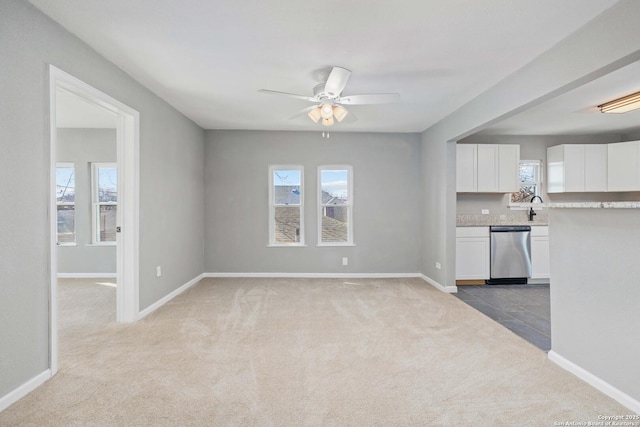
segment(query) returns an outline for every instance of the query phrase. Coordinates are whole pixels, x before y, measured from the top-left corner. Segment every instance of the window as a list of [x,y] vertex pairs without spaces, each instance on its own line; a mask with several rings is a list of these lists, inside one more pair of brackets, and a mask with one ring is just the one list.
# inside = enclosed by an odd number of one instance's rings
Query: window
[[303,187],[303,166],[270,166],[269,171],[269,244],[276,246],[304,246]]
[[114,243],[116,239],[117,199],[117,166],[113,163],[92,163],[92,193],[93,239],[93,243],[97,244],[102,243]]
[[320,245],[353,245],[352,211],[353,207],[352,167],[348,166],[322,166],[318,168],[319,196],[319,214],[318,223],[320,224],[318,240]]
[[68,245],[75,244],[75,171],[73,163],[58,163],[56,169],[56,193],[57,215],[57,245]]
[[540,195],[541,175],[540,171],[541,169],[541,161],[537,160],[521,160],[519,163],[519,169],[520,191],[511,194],[511,203],[520,203],[529,202],[531,198],[537,195]]

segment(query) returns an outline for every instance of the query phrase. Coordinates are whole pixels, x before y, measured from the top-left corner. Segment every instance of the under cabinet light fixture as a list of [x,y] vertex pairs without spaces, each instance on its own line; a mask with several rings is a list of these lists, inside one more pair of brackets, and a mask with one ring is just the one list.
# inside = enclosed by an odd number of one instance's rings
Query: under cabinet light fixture
[[598,105],[598,107],[602,113],[625,113],[640,108],[640,91],[621,98]]

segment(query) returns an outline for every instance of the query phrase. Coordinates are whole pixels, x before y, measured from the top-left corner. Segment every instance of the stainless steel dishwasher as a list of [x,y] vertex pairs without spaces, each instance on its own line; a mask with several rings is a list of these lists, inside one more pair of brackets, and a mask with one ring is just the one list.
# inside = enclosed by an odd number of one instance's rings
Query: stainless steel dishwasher
[[486,281],[487,284],[526,284],[528,279],[531,275],[531,226],[492,226],[490,229],[490,249],[491,253],[490,262],[490,280]]

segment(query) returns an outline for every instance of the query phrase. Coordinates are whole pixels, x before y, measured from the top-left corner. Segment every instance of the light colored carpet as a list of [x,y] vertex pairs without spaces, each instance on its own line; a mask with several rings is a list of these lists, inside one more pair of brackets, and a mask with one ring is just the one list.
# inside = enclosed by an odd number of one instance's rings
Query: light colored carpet
[[597,421],[597,415],[630,413],[625,408],[547,360],[546,354],[454,297],[435,289],[419,279],[366,280],[312,279],[206,279],[137,324],[120,325],[107,318],[91,321],[61,319],[60,371],[53,379],[0,414],[0,426],[65,426],[72,425],[145,426],[201,425],[223,426],[551,426],[556,421]]

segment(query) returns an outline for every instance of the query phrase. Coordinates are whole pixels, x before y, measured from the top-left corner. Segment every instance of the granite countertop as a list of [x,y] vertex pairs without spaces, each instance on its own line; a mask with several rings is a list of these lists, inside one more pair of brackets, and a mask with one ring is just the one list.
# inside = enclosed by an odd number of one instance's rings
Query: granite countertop
[[[548,213],[541,208],[554,209],[564,208],[587,209],[640,209],[640,201],[624,201],[622,202],[568,202],[546,203],[522,203],[518,205],[526,210],[523,210],[505,214],[486,214],[481,215],[475,214],[458,214],[456,218],[456,227],[462,227],[487,226],[500,225],[515,225],[548,226]],[[533,221],[529,221],[526,209],[532,207],[537,211]]]
[[526,211],[520,211],[516,213],[493,215],[495,214],[487,215],[463,214],[456,215],[456,227],[463,227],[486,226],[503,225],[519,225],[542,226],[548,226],[548,217],[546,213],[541,211],[537,211],[533,221],[528,221],[528,215]]
[[[640,209],[640,201],[626,201],[622,202],[569,202],[547,203],[536,203],[534,207],[559,208],[593,208],[616,209]],[[523,203],[521,207],[531,207],[532,203]]]

